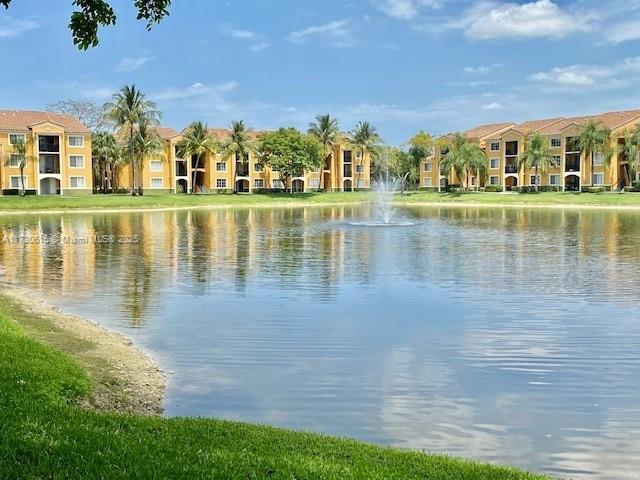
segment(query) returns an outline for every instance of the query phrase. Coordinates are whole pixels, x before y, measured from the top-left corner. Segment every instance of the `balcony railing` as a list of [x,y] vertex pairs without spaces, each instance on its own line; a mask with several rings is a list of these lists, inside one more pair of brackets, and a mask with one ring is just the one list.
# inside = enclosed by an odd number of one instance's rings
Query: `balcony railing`
[[40,162],[39,169],[39,173],[42,174],[59,174],[61,173],[60,169],[60,165],[59,162],[52,163],[48,162]]
[[353,172],[352,165],[344,165],[343,176],[344,177],[351,177],[353,176],[352,173]]
[[249,176],[249,167],[248,163],[244,163],[238,162],[236,164],[236,175],[241,177],[248,176]]
[[187,170],[185,162],[176,162],[176,176],[187,176]]
[[512,164],[508,164],[506,165],[505,166],[505,173],[508,174],[513,174],[518,173],[518,169],[517,165]]
[[570,172],[579,172],[580,170],[580,162],[578,161],[567,160],[565,163],[565,171]]

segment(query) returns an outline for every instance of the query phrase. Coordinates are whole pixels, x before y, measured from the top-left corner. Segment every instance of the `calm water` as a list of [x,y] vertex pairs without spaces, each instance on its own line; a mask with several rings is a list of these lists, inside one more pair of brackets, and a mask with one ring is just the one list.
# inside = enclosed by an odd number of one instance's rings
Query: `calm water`
[[454,454],[576,478],[637,479],[640,466],[640,214],[600,211],[469,209],[408,209],[401,214],[417,223],[411,228],[367,228],[348,225],[373,216],[366,208],[331,208],[323,209],[196,211],[0,218],[0,235],[62,234],[71,239],[99,233],[118,236],[139,235],[139,244],[47,245],[0,244],[0,263],[7,278],[39,291],[66,311],[85,315],[128,335],[153,355],[165,369],[173,371],[165,404],[167,415],[201,415],[247,420],[354,437],[383,444]]

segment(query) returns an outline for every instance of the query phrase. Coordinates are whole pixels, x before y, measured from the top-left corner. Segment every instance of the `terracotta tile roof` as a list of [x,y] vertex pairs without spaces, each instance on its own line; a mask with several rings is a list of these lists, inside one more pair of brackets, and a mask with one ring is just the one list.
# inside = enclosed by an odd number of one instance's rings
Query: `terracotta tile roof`
[[70,115],[47,112],[36,111],[0,110],[0,130],[9,131],[28,131],[35,125],[45,122],[51,122],[59,125],[63,127],[65,132],[72,133],[91,133],[88,129],[74,117]]
[[153,129],[161,139],[165,140],[169,140],[172,138],[180,135],[177,131],[172,128],[168,127],[157,127]]
[[[229,136],[231,130],[223,128],[209,128],[209,132],[215,137],[219,139],[223,139]],[[265,132],[252,130],[247,130],[247,135],[252,139],[257,139],[261,133]]]
[[525,134],[528,134],[534,132],[539,131],[544,128],[549,127],[563,120],[562,116],[557,118],[548,119],[534,120],[526,121],[515,126],[514,129]]
[[498,133],[515,125],[516,124],[509,122],[504,123],[488,124],[478,126],[468,130],[464,132],[467,137],[474,139],[481,139],[491,135]]

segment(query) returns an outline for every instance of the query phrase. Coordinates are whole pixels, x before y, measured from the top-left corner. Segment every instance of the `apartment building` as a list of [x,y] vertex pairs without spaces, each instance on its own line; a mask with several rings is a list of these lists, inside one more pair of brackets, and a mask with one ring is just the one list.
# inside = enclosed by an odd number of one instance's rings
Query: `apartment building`
[[[597,115],[577,117],[562,117],[527,121],[519,124],[505,123],[478,126],[463,133],[471,140],[479,144],[488,157],[489,166],[487,179],[470,178],[471,187],[493,185],[508,191],[518,186],[542,186],[565,191],[579,191],[584,187],[595,186],[613,190],[620,189],[631,183],[629,162],[618,153],[618,145],[623,144],[625,133],[640,125],[640,110],[609,112]],[[592,119],[611,131],[611,150],[613,154],[607,165],[603,154],[596,155],[592,172],[590,159],[580,152],[577,140],[581,127]],[[451,135],[441,137],[436,154],[422,162],[420,183],[422,187],[442,189],[448,185],[462,183],[453,172],[440,172],[439,161],[448,151]],[[552,165],[544,172],[538,171],[537,177],[534,169],[524,170],[519,164],[520,155],[525,151],[527,138],[536,132],[548,139],[553,155]]]
[[[26,194],[72,195],[91,194],[93,187],[91,144],[91,135],[89,130],[72,116],[47,112],[30,111],[0,110],[0,189],[4,195],[19,194],[24,184]],[[26,155],[20,154],[16,148],[20,143],[26,147]],[[20,164],[24,165],[22,177],[20,171]]]
[[[346,144],[337,145],[327,157],[323,166],[315,171],[304,171],[283,183],[278,172],[268,166],[262,165],[257,157],[252,152],[245,161],[237,157],[230,159],[224,158],[220,153],[184,159],[179,156],[178,145],[182,137],[178,132],[170,128],[159,128],[155,131],[165,144],[165,148],[157,155],[144,160],[141,174],[143,191],[190,193],[261,193],[275,191],[292,190],[296,193],[322,190],[331,191],[342,191],[365,190],[370,188],[370,160],[367,155],[363,160],[360,154]],[[124,166],[118,173],[118,185],[123,188],[129,188],[131,184],[131,166]],[[227,139],[230,132],[226,129],[214,128],[209,131],[222,145]],[[260,132],[252,131],[247,132],[253,141],[257,143]]]

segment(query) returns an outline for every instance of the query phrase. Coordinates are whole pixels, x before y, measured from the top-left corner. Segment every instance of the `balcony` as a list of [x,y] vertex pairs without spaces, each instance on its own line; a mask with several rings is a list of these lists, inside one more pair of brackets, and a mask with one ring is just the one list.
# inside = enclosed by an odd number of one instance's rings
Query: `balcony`
[[353,176],[353,169],[351,164],[348,164],[344,165],[343,173],[343,177],[347,178]]
[[39,152],[48,153],[59,153],[60,151],[59,136],[46,136],[42,135],[38,137],[38,146]]
[[565,172],[579,172],[581,168],[580,165],[580,154],[567,154],[565,158]]
[[505,156],[517,156],[518,154],[518,142],[516,141],[505,142]]
[[187,171],[186,162],[182,161],[176,161],[176,169],[175,167],[176,172],[176,176],[181,177],[185,177],[188,175]]
[[518,172],[517,158],[513,158],[511,159],[506,159],[505,166],[505,174],[517,174]]
[[61,174],[59,155],[40,155],[39,164],[39,174]]
[[236,162],[236,176],[241,177],[248,177],[249,175],[249,165],[248,163]]

